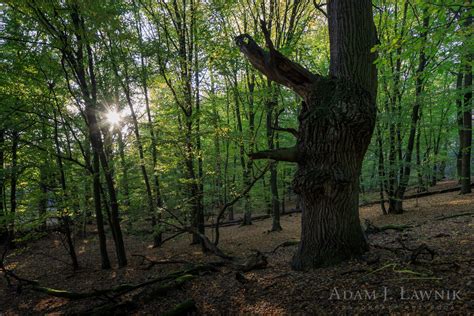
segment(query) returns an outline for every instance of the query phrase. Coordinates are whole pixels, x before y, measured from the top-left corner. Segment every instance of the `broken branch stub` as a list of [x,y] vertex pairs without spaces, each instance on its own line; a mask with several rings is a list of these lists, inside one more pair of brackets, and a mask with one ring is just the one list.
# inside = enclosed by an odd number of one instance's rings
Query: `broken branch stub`
[[298,156],[298,152],[296,146],[292,147],[286,148],[281,148],[270,150],[261,151],[249,154],[250,159],[256,160],[261,159],[268,159],[278,161],[283,161],[296,163],[299,161]]

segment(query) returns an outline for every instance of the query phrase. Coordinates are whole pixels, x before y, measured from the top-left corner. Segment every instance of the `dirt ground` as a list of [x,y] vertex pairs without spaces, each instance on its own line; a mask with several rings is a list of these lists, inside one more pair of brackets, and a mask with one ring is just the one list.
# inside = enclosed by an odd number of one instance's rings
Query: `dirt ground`
[[[289,263],[297,246],[282,247],[272,253],[273,249],[285,241],[298,240],[300,232],[300,214],[282,216],[283,231],[268,233],[272,219],[260,220],[247,227],[233,226],[222,228],[220,248],[232,256],[245,256],[258,249],[268,257],[268,268],[244,273],[245,281],[237,279],[235,270],[224,266],[216,272],[199,276],[183,286],[136,309],[133,314],[160,314],[190,297],[195,300],[199,314],[364,314],[474,314],[474,216],[465,216],[439,220],[440,217],[474,211],[474,194],[461,196],[454,192],[405,201],[406,214],[400,215],[382,215],[378,204],[360,209],[362,223],[367,219],[379,227],[386,225],[408,225],[412,227],[403,231],[388,230],[367,236],[372,249],[364,257],[329,268],[318,269],[310,272],[298,272],[290,270]],[[122,269],[100,270],[96,236],[91,234],[89,238],[76,241],[81,269],[73,274],[65,250],[57,236],[46,237],[7,257],[8,268],[25,278],[38,280],[41,285],[57,289],[83,292],[107,288],[124,283],[137,283],[184,268],[183,264],[156,265],[147,271],[142,258],[134,255],[144,255],[155,260],[172,259],[183,259],[195,262],[217,261],[216,257],[202,253],[199,246],[191,246],[189,235],[176,239],[157,249],[150,248],[148,240],[132,236],[125,237],[130,266]],[[4,277],[0,274],[0,314],[73,314],[83,312],[104,302],[96,300],[70,300],[48,296],[25,288],[20,292],[8,288]],[[434,260],[428,255],[419,255],[413,264],[410,260],[413,250],[424,243],[435,252]],[[109,243],[109,254],[114,264],[113,244]]]

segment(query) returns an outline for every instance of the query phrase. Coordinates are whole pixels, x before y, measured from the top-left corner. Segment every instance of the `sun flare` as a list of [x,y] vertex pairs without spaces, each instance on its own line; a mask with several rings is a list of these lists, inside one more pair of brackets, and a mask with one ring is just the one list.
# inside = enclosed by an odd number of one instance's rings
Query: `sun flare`
[[109,110],[111,111],[107,112],[106,117],[107,120],[110,125],[114,126],[120,123],[121,119],[121,116],[119,112],[115,110]]

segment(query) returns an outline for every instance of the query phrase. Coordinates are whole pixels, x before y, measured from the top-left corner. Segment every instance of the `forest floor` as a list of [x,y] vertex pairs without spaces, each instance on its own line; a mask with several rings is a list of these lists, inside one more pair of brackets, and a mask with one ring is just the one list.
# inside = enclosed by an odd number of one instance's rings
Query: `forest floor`
[[[388,230],[368,235],[371,250],[362,258],[337,265],[308,272],[297,272],[290,269],[289,262],[296,249],[294,245],[273,250],[284,242],[298,240],[300,232],[300,214],[281,216],[283,231],[268,233],[272,219],[257,221],[249,227],[230,226],[222,228],[220,246],[223,251],[234,256],[245,256],[257,249],[267,256],[268,264],[266,268],[237,275],[235,269],[225,265],[214,272],[202,275],[186,283],[181,287],[153,300],[134,310],[131,314],[159,314],[190,298],[195,301],[199,314],[342,314],[369,314],[392,313],[429,314],[474,314],[474,216],[463,216],[441,219],[443,217],[474,211],[474,194],[463,195],[453,192],[404,201],[406,212],[402,215],[382,215],[379,205],[362,207],[360,211],[362,223],[366,219],[378,227],[389,225],[408,225],[412,227],[402,231]],[[135,255],[144,255],[153,260],[174,259],[201,262],[218,261],[217,257],[202,253],[199,246],[191,246],[189,236],[184,236],[155,249],[149,248],[149,241],[133,236],[125,236],[130,265],[122,269],[100,270],[96,236],[91,234],[89,238],[77,241],[77,248],[81,269],[74,274],[68,264],[68,257],[59,239],[53,235],[33,243],[26,248],[9,255],[7,260],[8,267],[24,278],[38,280],[42,286],[79,292],[108,288],[124,283],[140,283],[158,275],[164,275],[183,268],[184,264],[155,265],[147,269],[147,262]],[[101,303],[98,299],[71,300],[49,296],[25,288],[20,294],[8,289],[4,278],[0,274],[0,314],[12,315],[16,314],[75,313],[84,312]],[[412,262],[414,249],[423,244],[435,252],[434,259],[427,255],[420,255]],[[114,261],[112,244],[108,244],[110,256]]]

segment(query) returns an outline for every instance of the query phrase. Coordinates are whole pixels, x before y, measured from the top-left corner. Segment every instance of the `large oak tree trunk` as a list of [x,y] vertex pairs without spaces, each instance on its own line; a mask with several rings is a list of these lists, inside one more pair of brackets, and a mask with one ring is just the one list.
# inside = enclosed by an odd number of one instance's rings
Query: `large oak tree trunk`
[[331,264],[361,254],[368,249],[360,224],[358,211],[359,197],[359,177],[363,158],[369,144],[375,121],[375,107],[368,92],[344,80],[323,79],[316,87],[317,92],[309,105],[304,107],[299,117],[300,125],[297,146],[299,157],[298,169],[293,183],[295,191],[299,196],[302,208],[302,225],[301,242],[293,260],[293,268],[301,269]]
[[269,159],[299,163],[293,183],[294,189],[300,198],[302,209],[302,226],[301,241],[292,263],[294,269],[302,270],[332,264],[361,254],[369,248],[360,225],[358,210],[359,192],[359,179],[363,158],[368,147],[375,123],[376,109],[375,105],[377,77],[374,61],[376,55],[370,52],[376,41],[376,34],[372,14],[371,2],[367,0],[352,1],[346,0],[333,0],[328,2],[328,13],[331,59],[330,74],[327,78],[313,73],[291,61],[275,50],[265,23],[262,21],[262,29],[269,52],[262,50],[249,35],[244,34],[236,37],[236,43],[252,64],[271,80],[290,87],[303,98],[302,109],[299,118],[300,127],[297,136],[297,145],[293,148],[282,148],[255,153],[250,155],[252,159]]

